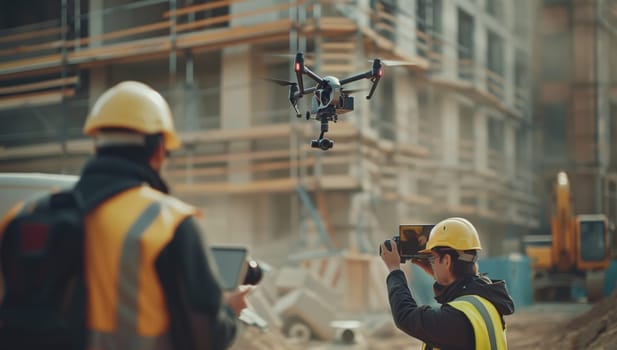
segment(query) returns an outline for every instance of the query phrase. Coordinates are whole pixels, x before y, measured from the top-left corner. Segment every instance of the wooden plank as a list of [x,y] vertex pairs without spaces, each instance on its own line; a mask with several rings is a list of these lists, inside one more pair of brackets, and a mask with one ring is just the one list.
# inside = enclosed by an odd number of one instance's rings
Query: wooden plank
[[318,178],[319,188],[327,190],[359,190],[361,186],[360,181],[355,177],[348,175],[323,175]]
[[[230,5],[233,3],[237,3],[244,2],[247,0],[225,0],[221,1],[217,1],[209,3],[194,5],[189,6],[180,8],[175,11],[175,17],[191,14],[199,11],[203,11],[215,9]],[[171,18],[171,11],[167,11],[163,13],[163,18]]]
[[222,30],[203,31],[177,37],[177,47],[182,48],[188,48],[203,45],[209,45],[217,43],[224,43],[224,44],[242,39],[251,39],[258,38],[274,32],[288,32],[291,28],[292,23],[288,18],[276,21],[250,26],[242,26],[234,27]]
[[197,144],[204,144],[225,142],[232,141],[242,141],[251,140],[270,139],[280,137],[288,137],[291,131],[291,127],[290,124],[273,124],[271,125],[263,125],[250,128],[236,129],[221,129],[208,131],[186,132],[182,134],[182,140],[184,144],[196,143]]
[[58,90],[35,93],[19,95],[10,97],[0,98],[0,110],[21,107],[28,105],[40,105],[60,102],[63,97],[70,97],[75,95],[75,89],[58,89]]
[[272,12],[285,10],[294,7],[298,6],[306,1],[304,0],[297,0],[299,1],[288,3],[284,3],[277,5],[273,6],[240,13],[237,13],[219,16],[196,21],[190,23],[182,24],[178,24],[175,31],[180,32],[215,24],[225,23],[233,19],[256,16],[263,14]]
[[256,173],[276,170],[289,169],[300,166],[313,166],[316,160],[312,158],[301,161],[289,161],[267,162],[254,164],[247,166],[226,166],[202,168],[190,169],[179,168],[166,170],[166,173],[173,176],[178,177],[203,176],[223,175],[224,174],[238,172],[251,172]]
[[189,158],[173,159],[173,165],[175,166],[185,164],[201,165],[209,163],[219,163],[232,161],[249,160],[278,159],[289,157],[289,149],[283,149],[285,150],[262,151],[237,152],[235,153],[226,153],[210,155],[199,155]]
[[[149,32],[154,31],[170,28],[171,22],[168,20],[160,22],[153,23],[136,27],[110,32],[103,34],[81,39],[77,41],[80,45],[86,45],[90,44],[94,42],[101,42],[105,40],[116,39],[133,35],[137,34],[141,34]],[[75,42],[74,40],[69,43]]]
[[14,61],[4,62],[0,63],[0,76],[7,74],[47,68],[61,66],[62,62],[62,54],[54,54],[45,56],[32,58],[22,59]]
[[160,38],[147,39],[97,47],[88,48],[84,48],[78,51],[72,52],[69,55],[69,62],[75,64],[80,64],[92,61],[108,61],[114,59],[143,55],[161,52],[168,52],[171,48],[171,43],[167,37],[158,37]]
[[200,193],[219,194],[245,194],[270,192],[290,192],[295,191],[298,181],[291,178],[285,178],[283,179],[265,180],[253,181],[242,183],[221,182],[203,183],[188,184],[180,183],[175,184],[173,188],[176,193],[183,194],[196,194]]
[[65,41],[61,40],[49,42],[30,45],[20,46],[16,46],[9,49],[0,50],[0,56],[8,56],[21,54],[26,53],[46,50],[51,49],[58,49],[69,45],[65,45]]
[[44,75],[51,75],[56,74],[56,76],[61,75],[62,66],[51,66],[51,67],[40,69],[33,71],[13,72],[15,73],[0,74],[0,80],[8,80],[19,79],[27,77],[34,77],[38,78]]
[[329,52],[337,50],[340,51],[351,51],[355,49],[356,45],[357,44],[353,41],[344,41],[340,42],[330,42],[322,43],[321,46],[323,50]]
[[[37,158],[63,155],[62,145],[57,142],[53,143],[49,143],[25,146],[4,148],[0,148],[0,159],[5,160],[13,160]],[[92,140],[84,138],[80,140],[72,140],[67,142],[67,152],[70,154],[92,154],[94,149]]]
[[8,87],[0,88],[0,95],[7,94],[12,94],[19,93],[36,90],[45,89],[52,87],[71,85],[77,84],[79,77],[75,76],[71,77],[54,79],[36,83],[24,84],[13,86]]
[[55,27],[41,30],[32,31],[28,31],[15,34],[2,36],[0,38],[0,43],[3,43],[15,41],[23,41],[28,39],[35,38],[48,37],[54,35],[58,35],[59,38],[63,31],[66,31],[66,28]]

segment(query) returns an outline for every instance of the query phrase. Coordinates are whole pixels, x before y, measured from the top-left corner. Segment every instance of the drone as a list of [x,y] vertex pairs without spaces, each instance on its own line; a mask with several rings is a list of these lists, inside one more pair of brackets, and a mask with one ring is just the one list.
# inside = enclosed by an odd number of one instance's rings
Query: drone
[[[372,84],[366,99],[371,99],[383,74],[383,62],[379,59],[374,59],[370,70],[341,79],[331,76],[321,77],[304,64],[304,54],[300,52],[295,55],[294,70],[296,77],[296,82],[271,78],[265,78],[282,86],[289,86],[289,100],[298,118],[302,117],[298,105],[299,99],[306,95],[312,94],[310,109],[306,111],[305,116],[307,120],[313,118],[321,123],[319,138],[311,140],[311,147],[327,151],[333,147],[334,141],[324,136],[328,129],[330,121],[337,123],[339,115],[353,111],[354,107],[354,99],[350,94],[358,91],[344,89],[344,85],[363,79],[369,79]],[[304,88],[303,75],[308,76],[318,84],[308,88]]]

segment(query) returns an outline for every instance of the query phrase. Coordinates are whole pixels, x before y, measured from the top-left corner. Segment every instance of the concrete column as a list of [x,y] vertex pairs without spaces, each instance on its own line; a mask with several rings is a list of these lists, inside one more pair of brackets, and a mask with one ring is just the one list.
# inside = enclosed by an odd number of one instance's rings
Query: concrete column
[[450,95],[445,95],[442,100],[442,112],[441,137],[443,148],[443,163],[448,166],[455,166],[458,162],[459,129],[458,102]]
[[[251,71],[250,48],[247,44],[223,48],[221,80],[221,129],[245,129],[251,127]],[[241,242],[246,243],[252,236],[253,227],[251,223],[255,223],[255,201],[249,196],[229,196],[227,200],[227,211],[223,214],[227,218],[226,227],[227,237],[233,243]],[[247,171],[237,172],[230,171],[227,176],[230,184],[247,182],[251,180],[251,173]],[[250,151],[250,141],[233,141],[228,144],[228,154]],[[233,160],[228,162],[228,167],[233,168],[239,167],[244,168],[248,166],[250,162],[246,160]]]
[[416,26],[415,16],[414,18],[408,14],[415,14],[415,1],[410,1],[404,4],[398,4],[398,6],[404,6],[406,11],[399,11],[396,15],[397,26],[396,33],[396,40],[395,45],[403,51],[415,57],[417,39],[415,30]]
[[481,108],[476,108],[474,116],[474,127],[475,143],[474,147],[475,151],[475,170],[478,172],[486,172],[488,167],[488,132],[487,128],[488,122],[488,116],[486,110],[480,107]]
[[396,128],[395,133],[395,141],[406,144],[417,144],[417,125],[418,109],[416,95],[416,90],[408,74],[400,74],[393,77],[394,97],[394,116],[393,121]]
[[507,106],[514,106],[515,96],[515,69],[516,63],[515,59],[516,52],[514,44],[515,44],[513,37],[503,37],[504,49],[505,49],[504,58],[504,93],[503,100]]
[[487,91],[486,77],[487,57],[487,51],[488,47],[487,40],[487,33],[486,26],[479,19],[476,15],[474,18],[474,69],[473,67],[474,75],[474,86],[482,91]]
[[[511,178],[515,171],[516,161],[516,148],[516,131],[514,127],[515,126],[510,123],[505,122],[504,125],[504,149],[505,175],[507,175]],[[519,150],[523,151],[522,146]]]
[[[89,105],[92,106],[98,97],[108,88],[107,83],[107,77],[104,67],[94,67],[89,71],[90,75],[88,91],[89,91]],[[92,37],[103,34],[104,27],[103,26],[103,17],[100,12],[104,7],[103,0],[90,0],[88,8],[88,32],[90,37]],[[98,41],[90,42],[90,47],[97,47],[102,44]]]
[[444,60],[442,67],[442,73],[446,78],[455,80],[458,79],[457,74],[457,66],[458,52],[457,48],[458,38],[458,8],[455,2],[447,1],[442,1],[443,14],[443,18],[448,20],[443,20],[442,23],[443,36],[446,43],[442,45],[442,53]]

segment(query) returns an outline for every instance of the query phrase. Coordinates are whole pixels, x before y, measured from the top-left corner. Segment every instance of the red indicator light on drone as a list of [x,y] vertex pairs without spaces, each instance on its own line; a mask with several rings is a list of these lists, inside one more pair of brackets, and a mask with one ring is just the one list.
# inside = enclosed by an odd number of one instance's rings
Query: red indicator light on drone
[[300,70],[300,63],[295,63],[295,68],[293,69],[297,72],[301,71]]
[[378,74],[379,77],[381,78],[383,75],[383,68],[380,68]]

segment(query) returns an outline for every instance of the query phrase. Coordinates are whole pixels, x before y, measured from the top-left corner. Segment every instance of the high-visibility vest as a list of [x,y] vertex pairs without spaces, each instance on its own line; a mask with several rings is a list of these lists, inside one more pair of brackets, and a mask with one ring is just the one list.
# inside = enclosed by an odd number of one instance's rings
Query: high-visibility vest
[[144,350],[151,349],[162,350],[171,348],[169,333],[170,325],[169,311],[165,302],[164,293],[156,272],[155,262],[160,253],[172,239],[179,224],[187,217],[196,213],[196,209],[174,198],[146,186],[128,190],[110,198],[85,217],[85,277],[88,294],[87,307],[88,349],[95,350],[136,349]]
[[[484,298],[476,295],[467,295],[456,298],[448,304],[464,313],[471,323],[474,333],[475,345],[475,349],[490,350],[507,350],[507,344],[505,330],[502,326],[501,318],[494,305]],[[430,348],[424,343],[422,349]],[[434,350],[438,350],[438,348],[431,348]]]

